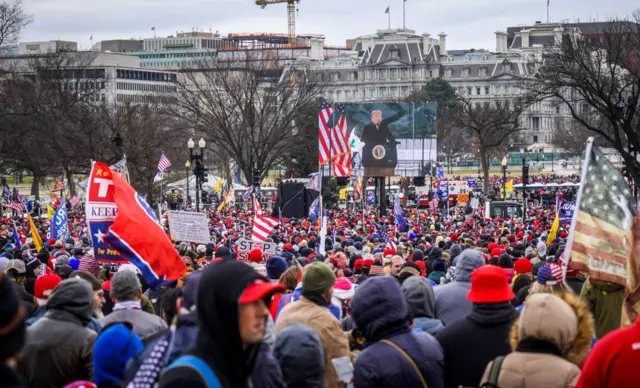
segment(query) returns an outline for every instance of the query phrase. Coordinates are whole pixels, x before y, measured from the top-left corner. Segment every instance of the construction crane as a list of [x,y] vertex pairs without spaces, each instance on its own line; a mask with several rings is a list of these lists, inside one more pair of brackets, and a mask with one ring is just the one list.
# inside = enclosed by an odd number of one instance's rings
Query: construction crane
[[268,5],[284,3],[288,4],[287,5],[288,19],[288,44],[292,45],[296,44],[295,23],[295,15],[296,9],[295,5],[301,1],[299,0],[255,0],[256,5],[258,5],[263,9]]

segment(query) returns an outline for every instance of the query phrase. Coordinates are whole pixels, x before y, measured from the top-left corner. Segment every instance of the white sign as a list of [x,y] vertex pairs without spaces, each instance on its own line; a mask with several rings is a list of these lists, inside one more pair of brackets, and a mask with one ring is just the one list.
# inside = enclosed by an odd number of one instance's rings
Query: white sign
[[277,254],[277,244],[273,242],[261,242],[244,239],[239,239],[234,242],[237,246],[239,252],[244,251],[250,252],[255,249],[261,250],[263,254],[273,255]]
[[211,241],[209,231],[207,217],[205,213],[177,211],[168,211],[168,217],[171,239],[175,241],[185,241],[205,244]]

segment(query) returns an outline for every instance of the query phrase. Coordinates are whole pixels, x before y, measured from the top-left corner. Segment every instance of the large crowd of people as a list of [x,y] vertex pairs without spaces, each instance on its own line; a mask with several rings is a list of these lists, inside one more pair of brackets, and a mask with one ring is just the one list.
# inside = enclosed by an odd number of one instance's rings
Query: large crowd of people
[[[566,223],[549,239],[555,213],[554,205],[538,203],[526,210],[526,219],[484,219],[482,209],[444,213],[430,209],[404,208],[406,226],[398,231],[392,215],[381,217],[373,207],[363,210],[331,210],[325,241],[321,241],[320,224],[307,219],[283,219],[266,240],[277,244],[277,253],[267,258],[258,249],[248,253],[246,261],[240,260],[235,241],[251,236],[252,212],[243,210],[209,211],[210,243],[173,242],[188,270],[178,281],[150,286],[134,265],[97,262],[81,206],[69,212],[69,238],[47,241],[48,220],[35,217],[35,227],[44,237],[44,247],[37,252],[28,222],[19,214],[0,220],[0,387],[270,387],[449,387],[551,388],[556,387],[635,387],[639,377],[632,365],[640,348],[640,322],[620,329],[624,286],[589,279],[588,274],[565,268],[564,255],[568,234]],[[558,176],[542,182],[563,181]]]

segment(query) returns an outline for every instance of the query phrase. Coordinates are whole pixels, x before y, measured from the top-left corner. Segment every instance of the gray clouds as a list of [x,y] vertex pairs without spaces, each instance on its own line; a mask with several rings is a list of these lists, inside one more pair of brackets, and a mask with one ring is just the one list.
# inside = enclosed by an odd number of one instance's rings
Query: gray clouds
[[[257,32],[287,33],[286,4],[272,5],[262,9],[250,0],[24,0],[26,11],[34,15],[34,23],[24,31],[22,40],[50,40],[57,39],[78,41],[81,48],[89,48],[89,36],[93,35],[94,41],[121,38],[153,37],[151,27],[155,25],[157,36],[171,35],[178,31],[191,31],[193,27],[206,31],[219,31],[223,34]],[[434,36],[441,32],[447,33],[448,49],[478,48],[495,49],[494,31],[546,19],[546,0],[406,0],[407,26],[419,33],[428,32]],[[387,5],[391,5],[391,27],[402,27],[402,0],[302,0],[298,6],[297,33],[326,34],[328,44],[344,45],[346,39],[372,33],[381,28],[387,28],[387,15],[383,14]],[[606,17],[625,16],[640,7],[636,0],[611,0],[604,2],[596,0],[551,0],[551,20],[574,19],[585,21],[598,17],[601,21]]]

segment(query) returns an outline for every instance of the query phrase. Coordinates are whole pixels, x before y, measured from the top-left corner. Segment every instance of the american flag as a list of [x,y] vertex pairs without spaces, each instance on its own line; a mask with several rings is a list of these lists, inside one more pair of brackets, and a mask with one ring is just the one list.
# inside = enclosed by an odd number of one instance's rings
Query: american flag
[[266,216],[260,214],[256,214],[253,219],[252,240],[255,241],[264,242],[268,238],[275,226],[279,224],[279,220],[275,218]]
[[335,111],[331,104],[325,102],[321,104],[319,114],[319,162],[321,166],[329,162],[333,171],[335,176],[340,177],[347,176],[352,172],[351,163],[351,150],[348,141],[348,130],[344,108],[342,104],[337,105]]
[[64,181],[64,177],[57,177],[54,184],[53,192],[62,191],[64,191],[65,186]]
[[23,200],[21,196],[19,194],[17,187],[14,187],[13,192],[10,196],[9,200],[6,204],[5,202],[5,207],[12,209],[18,212],[21,212],[26,210],[26,205]]
[[146,359],[145,358],[129,386],[136,388],[150,388],[157,387],[160,376],[168,360],[173,343],[176,326],[172,325],[169,331],[159,341],[154,347],[152,351]]
[[623,176],[592,143],[590,138],[585,154],[585,162],[574,215],[564,257],[569,257],[570,267],[586,271],[592,279],[627,285],[623,311],[635,318],[640,307],[640,290],[638,262],[640,261],[640,244],[638,244],[636,213],[631,192]]
[[397,247],[394,241],[388,236],[386,227],[383,227],[377,224],[375,224],[376,229],[381,241],[387,246],[395,250]]
[[429,200],[429,205],[430,209],[434,212],[437,211],[439,203],[437,196],[433,196],[435,197],[430,201]]
[[159,160],[157,168],[159,172],[165,172],[171,165],[171,163],[164,153],[162,153],[160,160]]
[[262,215],[262,212],[261,207],[257,198],[254,195],[253,200],[254,214],[257,215]]
[[70,203],[72,208],[75,207],[80,200],[80,196],[76,193],[74,193],[74,194],[70,199]]
[[251,197],[253,190],[253,186],[250,186],[243,195],[243,197],[242,197],[244,201],[248,201]]

